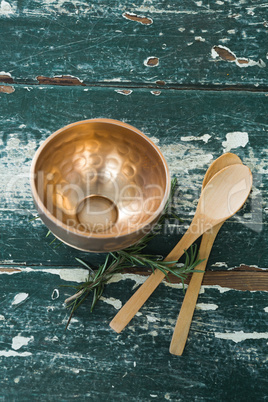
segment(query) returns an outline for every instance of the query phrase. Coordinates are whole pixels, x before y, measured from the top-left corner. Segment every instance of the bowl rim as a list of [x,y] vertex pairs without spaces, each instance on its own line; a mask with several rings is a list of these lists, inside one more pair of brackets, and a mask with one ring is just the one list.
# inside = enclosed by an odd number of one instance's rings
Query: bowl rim
[[[106,239],[111,239],[118,238],[130,235],[140,231],[153,223],[154,220],[159,217],[164,208],[170,194],[171,180],[168,165],[162,153],[158,147],[154,142],[138,129],[127,123],[115,119],[103,118],[95,118],[91,119],[86,119],[71,123],[59,129],[50,135],[38,148],[33,158],[30,171],[30,182],[32,195],[37,207],[38,213],[39,211],[57,226],[60,227],[66,231],[82,238]],[[83,124],[87,124],[88,123],[102,123],[115,125],[127,128],[129,130],[139,135],[153,147],[158,154],[163,164],[166,176],[166,183],[165,192],[160,205],[154,214],[144,223],[139,225],[132,230],[126,230],[123,232],[119,232],[118,235],[107,233],[82,232],[75,228],[70,227],[56,218],[44,205],[40,198],[35,185],[35,170],[37,162],[41,153],[52,140],[64,131],[70,128]]]

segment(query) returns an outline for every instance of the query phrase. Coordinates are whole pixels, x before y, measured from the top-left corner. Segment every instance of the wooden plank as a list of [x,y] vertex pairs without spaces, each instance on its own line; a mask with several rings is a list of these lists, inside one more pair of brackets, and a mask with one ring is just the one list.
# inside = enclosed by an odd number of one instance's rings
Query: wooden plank
[[[260,0],[252,2],[237,1],[205,3],[184,1],[179,3],[175,0],[167,2],[154,0],[150,3],[126,1],[122,4],[110,0],[103,4],[88,3],[82,0],[57,1],[43,0],[38,2],[29,0],[18,3],[4,2],[0,12],[3,64],[1,68],[12,76],[15,82],[34,83],[50,81],[56,76],[74,76],[72,83],[97,84],[155,84],[159,82],[174,86],[196,86],[211,87],[240,86],[259,89],[267,86],[267,76],[265,67],[267,35],[267,6]],[[11,77],[0,74],[6,83]],[[148,23],[143,24],[143,16]],[[54,83],[60,79],[55,77]]]
[[75,257],[85,258],[97,265],[104,256],[85,254],[65,246],[57,248],[49,244],[53,238],[45,238],[47,230],[40,221],[29,222],[36,213],[33,204],[29,184],[29,169],[34,152],[42,141],[58,128],[71,122],[87,118],[100,117],[116,118],[127,122],[140,129],[157,143],[166,157],[172,176],[176,174],[180,188],[175,201],[177,214],[184,219],[183,225],[171,220],[167,223],[162,234],[149,248],[149,252],[165,255],[171,250],[185,231],[191,219],[199,195],[204,174],[211,161],[219,156],[226,150],[235,151],[252,170],[254,175],[254,188],[251,199],[239,214],[223,225],[214,246],[209,264],[210,269],[217,269],[222,266],[233,268],[241,264],[256,265],[263,268],[268,266],[266,249],[267,239],[267,176],[266,172],[267,156],[263,146],[266,142],[265,126],[267,122],[267,110],[268,97],[261,93],[241,93],[225,92],[220,94],[216,92],[163,90],[157,97],[148,89],[137,89],[126,96],[111,88],[56,87],[49,86],[40,87],[13,85],[15,90],[12,94],[0,93],[2,107],[0,113],[1,151],[1,196],[0,220],[1,224],[1,262],[14,264],[77,265]]
[[[219,286],[223,288],[245,291],[268,291],[268,270],[261,270],[251,269],[251,267],[247,267],[249,270],[239,271],[234,270],[230,271],[209,271],[205,273],[202,285],[205,286]],[[152,273],[148,269],[133,267],[122,271],[122,275],[138,275],[147,277]],[[26,269],[30,270],[30,268],[9,267],[5,266],[6,267],[0,267],[0,274],[3,273],[9,274],[20,273]],[[172,284],[181,284],[181,280],[177,277],[173,275],[169,275],[169,278],[164,281]],[[73,272],[74,278],[77,271],[77,279],[80,277],[82,268],[78,271],[78,267],[73,267],[74,273]],[[40,271],[49,272],[54,269],[52,268],[42,267]],[[66,270],[66,267],[61,267],[54,268],[55,272],[60,272],[60,269]],[[84,280],[88,275],[88,271],[84,270],[83,276]],[[185,281],[187,286],[191,278],[191,274]],[[40,272],[39,267],[35,267],[36,272]]]
[[63,306],[64,299],[73,291],[60,285],[65,284],[76,284],[62,279],[57,275],[36,270],[11,275],[0,274],[1,293],[0,298],[0,334],[1,393],[8,400],[14,399],[27,400],[33,398],[41,400],[72,399],[76,398],[103,401],[108,397],[112,400],[189,400],[193,398],[200,400],[265,400],[267,383],[267,292],[242,292],[230,290],[221,293],[218,288],[206,287],[200,296],[184,354],[179,358],[169,354],[168,349],[176,317],[183,298],[182,289],[161,285],[126,330],[120,335],[113,332],[108,325],[120,303],[125,302],[139,276],[112,284],[106,288],[103,299],[92,314],[89,313],[89,301],[79,309],[66,333],[64,329],[68,315]]

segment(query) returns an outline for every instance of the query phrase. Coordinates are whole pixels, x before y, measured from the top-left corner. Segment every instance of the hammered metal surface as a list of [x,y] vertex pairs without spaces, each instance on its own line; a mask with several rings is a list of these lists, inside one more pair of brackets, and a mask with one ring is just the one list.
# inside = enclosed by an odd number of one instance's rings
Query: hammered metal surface
[[[76,123],[60,130],[50,137],[40,148],[33,163],[35,178],[32,184],[34,199],[38,206],[46,216],[44,220],[54,234],[71,245],[90,251],[109,251],[128,246],[147,232],[160,214],[168,195],[170,182],[167,167],[163,157],[158,149],[150,140],[137,130],[123,123],[105,120],[94,120]],[[91,196],[97,197],[93,202],[84,202]],[[83,215],[78,209],[83,203]],[[66,238],[63,232],[69,232]],[[47,222],[53,221],[52,227]],[[104,212],[104,205],[108,206]]]

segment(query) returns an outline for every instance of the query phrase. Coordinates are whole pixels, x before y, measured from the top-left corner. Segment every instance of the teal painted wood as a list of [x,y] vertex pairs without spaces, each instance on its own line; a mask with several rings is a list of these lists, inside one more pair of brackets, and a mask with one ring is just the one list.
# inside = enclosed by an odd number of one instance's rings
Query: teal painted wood
[[[22,270],[6,273],[0,268],[0,358],[1,374],[0,401],[20,400],[67,401],[71,400],[116,401],[263,401],[267,399],[267,292],[241,292],[215,286],[205,286],[200,294],[184,355],[179,358],[170,355],[168,349],[175,322],[184,294],[179,284],[161,284],[128,328],[119,336],[107,326],[122,303],[126,301],[143,278],[136,274],[120,276],[105,288],[104,297],[90,315],[90,299],[78,311],[65,333],[64,328],[69,315],[62,303],[74,291],[61,285],[75,285],[85,279],[87,272],[79,267],[74,257],[84,258],[97,265],[104,256],[83,253],[63,245],[57,248],[49,244],[53,237],[46,238],[47,228],[39,221],[29,222],[35,212],[29,186],[29,168],[35,150],[53,131],[71,122],[87,118],[104,117],[119,119],[136,126],[156,142],[166,157],[171,173],[178,178],[179,186],[176,209],[184,224],[168,221],[165,233],[149,245],[149,252],[166,255],[186,230],[198,199],[204,174],[211,161],[229,150],[238,154],[252,169],[254,176],[254,189],[249,201],[240,213],[224,225],[215,243],[208,265],[209,270],[226,270],[242,264],[255,265],[267,270],[267,190],[267,93],[261,93],[267,86],[266,48],[267,38],[267,5],[260,1],[199,2],[153,1],[89,3],[84,1],[44,0],[40,1],[0,2],[1,64],[0,82],[10,82],[10,86],[0,86],[0,263],[2,267]],[[238,91],[220,92],[176,90],[171,88],[222,89],[230,87]],[[123,17],[126,12],[149,18],[146,25]],[[37,76],[52,77],[57,75],[71,75],[78,78],[46,80]],[[35,85],[39,82],[56,84],[89,85],[67,87]],[[246,88],[260,93],[246,92]]]
[[163,284],[159,287],[127,329],[119,335],[112,331],[108,324],[117,310],[108,303],[125,302],[133,290],[134,281],[129,279],[107,286],[104,295],[104,300],[99,302],[93,314],[89,314],[89,301],[82,306],[73,319],[68,330],[64,331],[68,315],[63,305],[64,299],[73,291],[60,285],[76,284],[59,278],[60,269],[56,267],[55,274],[42,272],[37,270],[8,275],[0,274],[0,350],[1,380],[0,399],[27,401],[31,399],[55,401],[83,400],[106,401],[109,394],[109,400],[150,401],[154,400],[169,401],[231,401],[265,400],[267,393],[267,292],[242,292],[227,290],[223,293],[214,288],[206,288],[200,296],[198,308],[195,313],[189,339],[183,356],[178,358],[169,354],[168,348],[177,313],[183,299],[183,291]]
[[[151,1],[123,2],[113,1],[89,3],[82,0],[74,1],[29,1],[19,2],[3,2],[0,11],[0,32],[2,40],[1,51],[2,58],[1,69],[10,74],[18,82],[37,83],[37,76],[53,77],[57,75],[72,75],[87,84],[127,84],[131,86],[149,84],[155,85],[158,80],[173,86],[200,86],[205,87],[246,86],[256,90],[267,86],[266,48],[267,38],[267,6],[260,0],[256,1],[202,2]],[[123,15],[132,13],[152,19],[152,24],[148,25],[126,19]],[[228,49],[220,49],[221,57],[211,50],[215,46],[220,46]],[[147,66],[147,61],[153,57],[153,66]]]
[[178,177],[179,189],[176,204],[177,214],[184,219],[184,224],[169,221],[162,236],[151,245],[148,250],[166,255],[182,236],[191,220],[200,194],[203,177],[210,163],[231,147],[252,170],[254,175],[254,189],[250,200],[243,209],[223,226],[213,249],[209,266],[213,270],[218,266],[233,267],[242,264],[267,267],[268,263],[266,250],[267,238],[267,156],[266,141],[267,108],[268,98],[264,93],[216,92],[164,90],[157,97],[148,89],[137,89],[127,96],[119,93],[113,88],[55,87],[49,86],[43,87],[14,85],[15,90],[12,94],[0,93],[2,107],[0,113],[1,151],[1,207],[0,211],[1,223],[1,263],[14,264],[77,265],[74,257],[87,258],[94,264],[99,263],[104,257],[94,254],[86,254],[64,246],[49,245],[53,237],[46,238],[47,228],[39,221],[29,221],[36,214],[31,195],[29,181],[29,169],[33,155],[41,142],[57,129],[71,122],[83,119],[97,117],[115,118],[134,125],[152,138],[160,147],[166,158],[172,175]]

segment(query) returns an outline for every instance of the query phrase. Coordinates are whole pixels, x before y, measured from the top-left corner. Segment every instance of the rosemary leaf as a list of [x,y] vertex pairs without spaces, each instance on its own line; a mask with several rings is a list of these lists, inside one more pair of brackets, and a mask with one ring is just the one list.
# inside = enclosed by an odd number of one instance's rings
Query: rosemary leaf
[[[166,219],[173,218],[182,220],[173,213],[171,202],[172,203],[177,183],[177,179],[173,179],[171,183],[171,192],[167,203],[157,225],[153,232],[149,233],[143,238],[135,244],[123,250],[108,253],[103,264],[102,264],[94,271],[89,264],[78,258],[76,260],[89,270],[89,275],[86,281],[78,286],[71,286],[76,289],[76,293],[65,300],[66,305],[71,309],[70,317],[65,328],[67,328],[75,311],[85,300],[92,293],[92,298],[90,311],[92,312],[96,304],[101,297],[106,283],[109,281],[114,274],[134,266],[147,267],[151,268],[153,272],[158,269],[165,274],[167,280],[170,280],[169,274],[173,274],[180,279],[184,289],[184,282],[188,274],[196,271],[195,268],[202,261],[198,258],[196,246],[191,246],[190,251],[185,253],[185,262],[182,266],[178,266],[177,261],[163,261],[161,257],[143,253],[143,251],[149,242],[153,240],[155,236],[159,235]],[[47,237],[50,233],[48,231]]]

